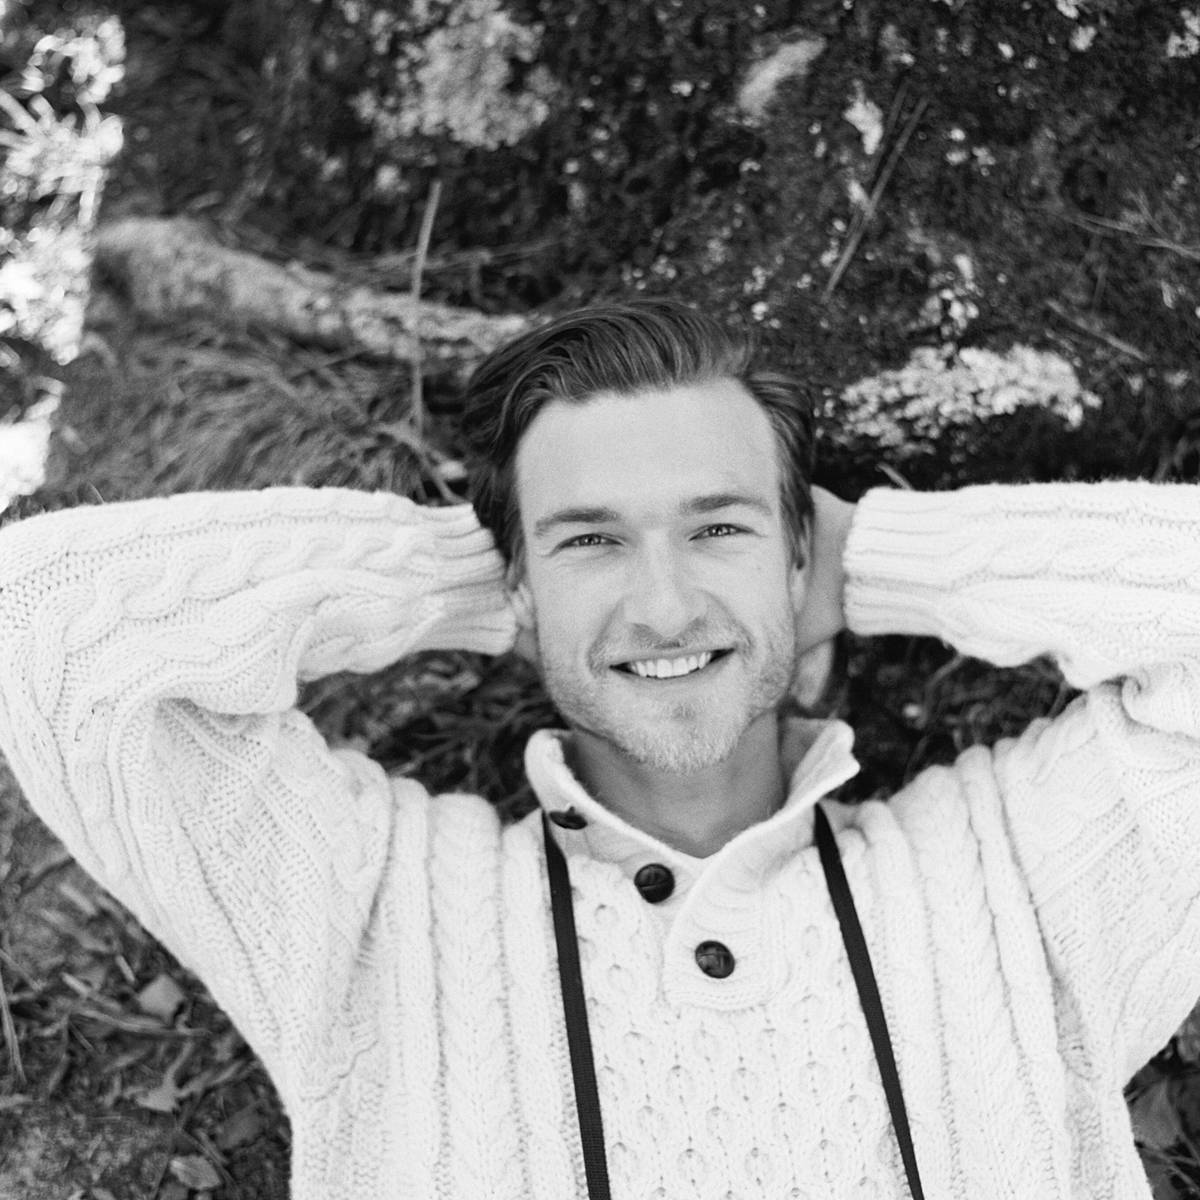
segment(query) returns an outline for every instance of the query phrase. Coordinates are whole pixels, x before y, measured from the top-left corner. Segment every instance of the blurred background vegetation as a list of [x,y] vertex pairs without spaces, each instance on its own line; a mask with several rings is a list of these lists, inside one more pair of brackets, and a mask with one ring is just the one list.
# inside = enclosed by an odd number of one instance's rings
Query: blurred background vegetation
[[[388,488],[437,504],[464,494],[456,426],[458,387],[490,334],[448,344],[448,320],[530,322],[584,302],[636,293],[678,295],[755,329],[768,351],[808,379],[823,422],[819,481],[852,499],[872,485],[935,487],[981,480],[1200,478],[1200,7],[1166,0],[762,0],[78,0],[0,0],[0,500],[10,519],[41,509],[184,490],[302,482]],[[69,862],[4,776],[0,797],[0,1194],[30,1200],[286,1196],[287,1126],[267,1079],[205,992]],[[478,788],[511,813],[527,805],[519,755],[528,732],[556,718],[530,673],[515,662],[435,653],[373,678],[322,680],[304,699],[323,731],[439,788]],[[1070,696],[1050,663],[999,673],[924,640],[886,638],[841,646],[839,684],[818,703],[855,724],[863,768],[847,798],[883,795],[918,770],[1060,709]],[[1129,1088],[1131,1112],[1158,1199],[1200,1194],[1200,1045],[1190,1022]],[[357,313],[333,330],[282,316],[290,286],[309,298],[293,308]]]

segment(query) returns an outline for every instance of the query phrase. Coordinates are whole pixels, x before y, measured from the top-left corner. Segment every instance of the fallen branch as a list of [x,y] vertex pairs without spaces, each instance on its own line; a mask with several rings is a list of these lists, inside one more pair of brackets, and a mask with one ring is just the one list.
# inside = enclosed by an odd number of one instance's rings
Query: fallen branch
[[99,227],[95,260],[100,270],[121,284],[138,314],[158,322],[195,318],[277,331],[301,342],[349,350],[382,359],[411,361],[422,354],[443,361],[474,360],[530,326],[522,316],[494,316],[425,299],[415,304],[413,296],[348,285],[331,274],[297,266],[281,266],[258,256],[219,245],[198,223],[182,218],[132,218]]
[[27,1081],[25,1073],[18,1039],[4,982],[3,976],[0,974],[0,1030],[3,1034],[8,1053],[10,1069],[18,1085],[24,1086]]
[[1192,261],[1200,262],[1200,243],[1185,244],[1168,236],[1153,218],[1143,198],[1139,200],[1137,207],[1146,223],[1155,231],[1153,236],[1131,223],[1083,214],[1063,213],[1051,214],[1093,234],[1112,237],[1127,236],[1145,247],[1164,250]]
[[1129,343],[1122,340],[1100,328],[1097,323],[1085,319],[1080,315],[1072,314],[1056,301],[1046,300],[1045,308],[1080,332],[1107,345],[1119,353],[1144,363],[1150,361],[1148,355]]
[[[918,101],[884,163],[870,194],[866,206],[855,212],[847,239],[840,256],[822,292],[822,303],[828,303],[855,255],[867,227],[873,219],[883,194],[904,152],[928,105],[928,98],[922,97]],[[898,115],[898,105],[893,111]]]

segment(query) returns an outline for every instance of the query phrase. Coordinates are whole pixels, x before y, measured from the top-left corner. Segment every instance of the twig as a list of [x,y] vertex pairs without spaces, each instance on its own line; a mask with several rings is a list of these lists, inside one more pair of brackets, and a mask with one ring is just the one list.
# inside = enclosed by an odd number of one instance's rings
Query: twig
[[0,964],[7,964],[11,971],[20,976],[32,992],[39,993],[47,987],[45,982],[34,978],[16,959],[0,945]]
[[49,875],[72,863],[72,856],[63,849],[53,855],[33,869],[22,885],[22,896],[32,891]]
[[0,1025],[7,1047],[13,1074],[18,1084],[23,1086],[27,1082],[14,1023],[2,974],[0,974]]
[[1093,327],[1081,319],[1071,314],[1058,302],[1048,299],[1045,303],[1047,309],[1079,331],[1109,346],[1118,352],[1141,362],[1149,362],[1148,356],[1137,348],[1111,334]]
[[[194,1141],[186,1128],[194,1116],[202,1097],[192,1096],[181,1108],[176,1117],[174,1131],[176,1137],[182,1136]],[[157,1200],[174,1157],[174,1152],[169,1150],[164,1157],[160,1170],[149,1193],[149,1200]],[[182,1053],[167,1070],[169,1074],[176,1075],[185,1063],[187,1055]],[[190,1047],[184,1050],[190,1052]]]
[[425,417],[423,398],[423,358],[420,332],[421,316],[420,307],[422,279],[435,217],[440,199],[441,179],[435,179],[431,185],[424,212],[418,242],[413,272],[411,292],[414,316],[412,368],[412,396],[411,405],[412,419],[418,434],[423,434]]
[[287,371],[284,376],[289,384],[307,376],[324,374],[330,368],[362,357],[360,350],[354,348],[334,353],[301,365],[292,370]]
[[917,102],[880,173],[861,215],[861,219],[850,232],[840,257],[822,293],[822,303],[828,303],[855,254],[867,227],[875,215],[882,196],[908,144],[928,105],[928,100],[922,96]]
[[906,490],[912,490],[913,485],[895,468],[886,462],[882,462],[877,464],[878,469],[898,488]]
[[139,1017],[133,1015],[109,1013],[95,1004],[84,1004],[73,1006],[71,1016],[117,1031],[143,1037],[166,1040],[199,1038],[205,1036],[204,1031],[184,1026],[168,1027],[156,1019]]
[[[1068,214],[1052,214],[1091,233],[1103,236],[1115,236],[1122,235],[1130,237],[1140,244],[1149,248],[1161,249],[1178,255],[1192,261],[1200,261],[1200,247],[1179,243],[1165,236],[1149,236],[1131,224],[1106,218]],[[1148,211],[1143,206],[1142,214],[1151,225],[1155,224]]]
[[[545,238],[533,241],[505,243],[484,248],[472,248],[430,257],[426,260],[425,269],[432,272],[453,270],[465,267],[493,265],[534,255],[559,244],[561,238]],[[411,271],[417,252],[413,249],[333,264],[338,268],[351,274],[385,275]]]

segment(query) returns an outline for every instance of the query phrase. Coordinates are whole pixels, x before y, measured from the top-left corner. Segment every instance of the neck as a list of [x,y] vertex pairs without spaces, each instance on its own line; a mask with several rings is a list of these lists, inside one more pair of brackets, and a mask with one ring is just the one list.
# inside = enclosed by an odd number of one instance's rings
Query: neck
[[571,765],[587,790],[608,808],[634,826],[685,853],[699,858],[713,854],[741,831],[771,816],[784,802],[786,783],[779,755],[777,714],[773,711],[758,718],[748,728],[732,754],[722,762],[687,773],[668,773],[631,760],[610,743],[582,730],[576,730],[570,744]]

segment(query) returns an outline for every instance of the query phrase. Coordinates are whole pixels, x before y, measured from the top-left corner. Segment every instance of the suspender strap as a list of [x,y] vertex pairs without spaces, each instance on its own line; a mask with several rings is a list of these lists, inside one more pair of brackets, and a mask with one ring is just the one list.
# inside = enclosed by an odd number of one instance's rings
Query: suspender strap
[[593,1200],[611,1200],[602,1122],[580,966],[569,877],[565,858],[551,834],[543,811],[542,819],[563,1005],[575,1090],[577,1110],[589,1197]]
[[868,951],[831,827],[819,803],[814,809],[815,836],[820,858],[848,954],[861,1005],[867,1022],[913,1200],[924,1200],[899,1079],[882,1005]]
[[[559,972],[588,1191],[590,1200],[611,1200],[602,1121],[580,968],[569,877],[565,858],[551,834],[544,812],[542,819]],[[867,1023],[913,1200],[924,1200],[898,1075],[885,1018],[868,951],[832,830],[819,804],[813,809],[816,843]]]

